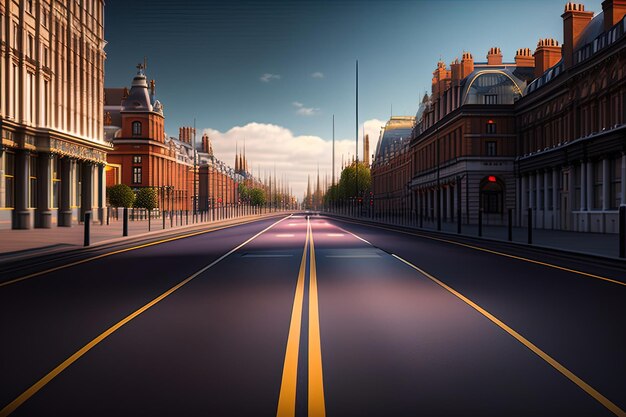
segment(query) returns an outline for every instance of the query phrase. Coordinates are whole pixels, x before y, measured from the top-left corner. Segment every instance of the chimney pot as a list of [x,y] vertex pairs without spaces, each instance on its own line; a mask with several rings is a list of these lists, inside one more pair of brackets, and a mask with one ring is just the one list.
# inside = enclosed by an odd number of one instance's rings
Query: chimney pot
[[[563,23],[563,42],[562,55],[565,68],[568,68],[572,66],[574,62],[574,49],[582,33],[593,17],[594,13],[590,11],[585,11],[585,8],[583,4],[570,2],[566,4],[564,12],[562,15]],[[617,0],[620,1],[626,2],[626,0]]]

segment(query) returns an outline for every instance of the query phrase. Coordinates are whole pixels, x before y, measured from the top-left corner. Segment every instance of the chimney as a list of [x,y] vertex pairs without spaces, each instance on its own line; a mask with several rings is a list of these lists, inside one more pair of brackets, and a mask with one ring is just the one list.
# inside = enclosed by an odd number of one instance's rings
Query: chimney
[[532,54],[530,48],[521,48],[517,50],[515,57],[515,62],[517,67],[535,67],[535,59]]
[[458,85],[458,81],[462,80],[461,79],[461,65],[457,57],[450,65],[451,71],[451,75],[452,81],[454,85]]
[[496,47],[491,47],[487,55],[487,61],[488,65],[502,65],[502,54],[500,48]]
[[464,52],[462,56],[461,67],[461,78],[463,78],[467,77],[470,73],[474,71],[474,63],[472,55],[468,52]]
[[570,2],[566,4],[564,13],[562,14],[563,22],[563,60],[565,68],[570,68],[574,62],[574,47],[583,31],[593,17],[593,12],[589,11],[585,11],[584,5]]
[[205,133],[202,138],[202,151],[205,153],[210,154],[210,144],[208,135]]
[[557,41],[548,37],[547,39],[540,39],[534,54],[535,64],[535,77],[538,78],[542,76],[544,72],[558,63],[561,58],[561,47]]
[[602,2],[602,6],[604,17],[604,31],[607,31],[623,19],[624,15],[626,15],[626,0],[606,0]]

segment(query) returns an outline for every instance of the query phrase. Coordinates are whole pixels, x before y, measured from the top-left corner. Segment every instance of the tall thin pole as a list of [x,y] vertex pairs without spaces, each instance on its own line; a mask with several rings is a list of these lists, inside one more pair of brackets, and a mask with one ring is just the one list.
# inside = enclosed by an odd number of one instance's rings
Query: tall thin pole
[[358,166],[359,162],[358,155],[358,101],[358,60],[356,60],[356,100],[355,125],[356,147],[356,160],[355,158],[356,163],[355,167],[356,197],[356,203],[358,204],[359,187],[358,186]]
[[196,138],[196,120],[194,117],[194,124],[193,147],[194,162],[193,179],[193,212],[195,217],[197,210],[197,161]]
[[333,113],[332,122],[332,184],[334,187],[335,183],[335,117]]

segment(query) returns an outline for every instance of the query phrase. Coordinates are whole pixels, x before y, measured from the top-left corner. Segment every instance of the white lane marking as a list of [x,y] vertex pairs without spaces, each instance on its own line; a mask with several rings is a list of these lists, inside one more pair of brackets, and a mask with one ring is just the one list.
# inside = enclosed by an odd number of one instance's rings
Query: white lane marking
[[345,234],[341,233],[328,233],[327,236],[330,237],[341,237],[345,236]]
[[275,235],[275,237],[280,238],[286,238],[293,237],[296,235],[292,234],[279,234]]

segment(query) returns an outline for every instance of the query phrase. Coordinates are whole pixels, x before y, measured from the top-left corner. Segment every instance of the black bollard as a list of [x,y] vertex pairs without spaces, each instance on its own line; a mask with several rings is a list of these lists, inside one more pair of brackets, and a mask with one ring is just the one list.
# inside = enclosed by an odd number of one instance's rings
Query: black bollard
[[91,212],[87,211],[84,215],[84,246],[89,246],[90,244],[90,232],[91,216]]
[[123,236],[128,236],[128,215],[129,215],[127,207],[124,207],[123,218]]
[[509,208],[508,211],[508,240],[511,241],[513,240],[512,234],[513,228],[513,209]]

